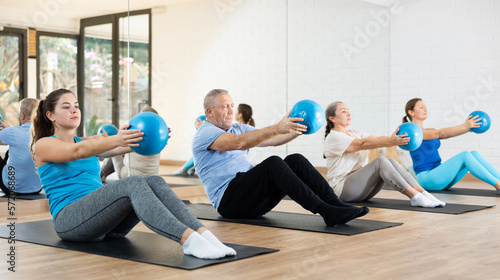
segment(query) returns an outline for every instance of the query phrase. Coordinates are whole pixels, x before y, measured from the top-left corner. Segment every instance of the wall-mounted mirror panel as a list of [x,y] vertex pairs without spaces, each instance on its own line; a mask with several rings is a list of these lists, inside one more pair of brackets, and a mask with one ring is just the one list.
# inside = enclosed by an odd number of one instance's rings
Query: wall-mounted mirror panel
[[[308,1],[288,0],[288,53],[287,62],[288,66],[287,101],[289,110],[298,100],[311,99],[317,102],[325,109],[331,102],[342,101],[347,105],[351,113],[352,129],[362,130],[374,135],[387,135],[388,125],[387,114],[389,87],[389,15],[386,7],[359,1],[346,0],[326,1],[319,0]],[[325,133],[324,125],[318,132],[300,137],[288,144],[288,153],[300,152],[318,166],[324,165],[322,146]],[[373,17],[379,16],[387,23],[383,27]]]
[[149,104],[149,87],[150,83],[149,78],[150,53],[149,22],[149,14],[133,15],[129,17],[119,17],[119,39],[120,45],[119,56],[119,106],[120,110],[119,121],[120,126],[128,122],[129,118],[138,113],[144,106]]
[[[290,110],[294,103],[302,99],[313,99],[324,108],[332,101],[341,100],[347,103],[353,114],[353,127],[376,135],[388,133],[387,123],[389,30],[388,24],[373,25],[374,18],[388,8],[362,1],[343,0],[329,1],[321,0],[301,1],[297,0],[277,1],[254,0],[250,1],[229,1],[223,5],[197,1],[168,6],[160,13],[153,13],[153,35],[155,39],[153,57],[155,73],[153,84],[153,98],[155,104],[174,131],[164,152],[168,158],[182,160],[190,157],[192,138],[195,132],[193,125],[194,119],[203,112],[203,97],[212,88],[224,88],[229,90],[235,104],[244,103],[252,105],[256,127],[261,128],[278,122]],[[323,128],[315,134],[303,136],[287,145],[269,148],[251,149],[250,156],[257,163],[273,154],[283,157],[291,153],[302,153],[318,166],[324,165],[321,148],[325,132]],[[369,41],[360,46],[358,36],[368,36]],[[357,30],[364,34],[357,35]]]

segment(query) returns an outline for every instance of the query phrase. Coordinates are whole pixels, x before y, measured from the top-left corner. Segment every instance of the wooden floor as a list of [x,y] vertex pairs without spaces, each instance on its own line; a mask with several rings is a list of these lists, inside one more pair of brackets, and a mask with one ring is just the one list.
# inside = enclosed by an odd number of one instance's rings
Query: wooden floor
[[[280,249],[279,252],[212,266],[190,271],[83,253],[20,242],[16,243],[17,265],[15,274],[7,270],[7,260],[8,245],[6,239],[0,239],[0,279],[309,279],[500,279],[500,207],[458,215],[453,215],[372,208],[366,219],[405,223],[400,226],[352,236],[346,236],[201,220],[224,242]],[[29,201],[16,200],[16,216],[20,222],[50,219],[47,200]],[[485,197],[437,194],[438,198],[450,203],[493,205],[500,203],[500,197]],[[188,199],[195,203],[209,202],[201,186],[173,188],[182,199]],[[275,210],[303,213],[309,213],[292,201],[284,200]],[[490,185],[471,179],[458,183],[460,187],[489,189]],[[7,223],[7,202],[4,198],[0,203],[0,227]],[[405,199],[402,195],[394,191],[384,190],[376,197]],[[169,183],[194,183],[193,179],[165,177]],[[162,166],[161,174],[171,174],[177,167],[172,166]],[[134,230],[149,231],[144,225],[140,224]]]

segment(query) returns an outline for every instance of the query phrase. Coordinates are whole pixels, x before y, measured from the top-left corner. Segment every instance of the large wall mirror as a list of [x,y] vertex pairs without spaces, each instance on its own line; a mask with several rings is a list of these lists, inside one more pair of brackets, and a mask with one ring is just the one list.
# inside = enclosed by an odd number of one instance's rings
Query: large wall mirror
[[83,135],[95,135],[99,127],[104,124],[111,123],[117,126],[127,123],[130,117],[138,113],[144,105],[150,105],[150,90],[151,82],[149,69],[151,57],[150,14],[150,10],[143,10],[90,18],[82,19],[80,33],[81,37],[80,48],[84,50],[80,55],[80,78],[79,89],[81,93],[80,100],[84,105],[82,111],[84,126]]
[[[498,11],[489,8],[489,1],[476,5],[451,6],[452,0],[443,1],[438,12],[431,8],[432,1],[390,0],[262,0],[240,1],[235,0],[199,1],[150,2],[152,26],[152,55],[151,101],[173,131],[171,140],[161,155],[163,159],[184,161],[191,156],[191,140],[195,132],[194,119],[203,113],[202,101],[205,94],[212,88],[227,88],[236,104],[246,103],[252,106],[257,128],[277,123],[300,99],[314,99],[324,108],[333,101],[340,100],[347,104],[352,114],[352,129],[361,130],[373,135],[390,135],[401,122],[406,101],[415,97],[424,97],[432,115],[426,123],[428,127],[440,128],[459,124],[473,108],[487,110],[494,117],[498,48],[498,27],[494,23]],[[251,156],[256,164],[273,153],[282,156],[292,153],[302,153],[316,166],[325,166],[322,151],[324,133],[324,128],[314,134],[303,136],[285,146],[250,150]],[[448,158],[468,147],[470,142],[482,143],[475,147],[496,160],[493,127],[491,133],[482,135],[469,134],[455,139],[441,151],[443,158]],[[144,100],[139,94],[130,108],[139,108]],[[131,30],[141,25],[130,17]],[[147,28],[140,27],[138,32],[146,33]],[[136,76],[130,68],[131,80]]]
[[[172,137],[163,153],[165,157],[175,160],[185,160],[191,156],[191,140],[195,132],[193,124],[195,118],[203,112],[203,97],[212,88],[223,88],[228,89],[236,105],[243,102],[252,106],[257,128],[277,123],[292,107],[295,102],[304,99],[313,99],[324,108],[333,101],[342,100],[349,106],[353,114],[353,127],[378,135],[388,133],[387,107],[389,87],[389,20],[388,7],[359,0],[319,0],[303,1],[295,0],[277,1],[253,0],[249,1],[190,1],[168,6],[162,10],[153,8],[153,96],[154,104],[173,130]],[[257,163],[273,154],[284,156],[291,153],[303,153],[315,166],[325,166],[321,151],[325,132],[323,128],[315,134],[302,136],[289,144],[278,147],[251,149],[250,156]],[[376,21],[374,15],[382,20]]]

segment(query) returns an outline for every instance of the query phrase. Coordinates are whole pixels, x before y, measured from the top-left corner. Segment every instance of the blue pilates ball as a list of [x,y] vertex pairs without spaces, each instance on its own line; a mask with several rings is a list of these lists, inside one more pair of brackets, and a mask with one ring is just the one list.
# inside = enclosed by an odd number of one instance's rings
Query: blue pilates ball
[[485,132],[490,128],[491,124],[491,120],[488,114],[482,111],[474,111],[468,116],[479,116],[481,124],[479,127],[475,128],[471,128],[470,131],[480,134]]
[[400,125],[399,128],[397,135],[407,134],[410,139],[410,141],[405,145],[399,145],[400,148],[409,151],[413,151],[419,148],[422,143],[423,139],[423,133],[421,128],[417,125],[413,123],[409,122]]
[[168,128],[164,120],[158,114],[150,112],[144,112],[136,115],[131,119],[129,123],[130,125],[129,129],[137,129],[141,130],[144,134],[142,140],[138,142],[139,146],[137,147],[131,147],[132,150],[137,153],[143,155],[154,155],[160,153],[166,145],[168,141]]
[[297,122],[307,126],[307,130],[302,134],[312,134],[319,130],[323,126],[325,119],[324,112],[321,106],[317,102],[310,100],[301,100],[294,105],[291,111],[290,116],[292,118],[303,118],[305,121]]

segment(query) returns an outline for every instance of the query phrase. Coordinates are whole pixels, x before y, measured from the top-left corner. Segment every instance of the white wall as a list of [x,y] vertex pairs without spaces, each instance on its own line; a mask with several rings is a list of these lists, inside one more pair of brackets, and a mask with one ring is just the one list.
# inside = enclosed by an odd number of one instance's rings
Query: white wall
[[[154,15],[153,63],[156,75],[153,102],[159,105],[173,131],[172,137],[162,157],[181,161],[188,158],[191,139],[194,133],[193,119],[202,112],[202,98],[210,89],[220,87],[228,89],[236,103],[245,102],[253,106],[258,127],[274,123],[297,101],[304,98],[317,100],[324,108],[332,101],[341,99],[348,104],[353,114],[353,127],[377,135],[389,135],[400,123],[406,102],[413,97],[422,97],[429,108],[429,118],[425,126],[439,128],[463,123],[469,112],[479,108],[489,113],[493,121],[491,130],[481,135],[471,134],[443,141],[441,156],[446,159],[463,150],[478,150],[500,170],[500,152],[496,150],[495,138],[500,136],[500,127],[494,124],[499,115],[494,109],[499,104],[500,58],[500,2],[492,0],[469,1],[465,0],[414,0],[396,1],[387,8],[356,1],[265,1],[253,0],[249,1],[203,1],[168,6],[165,15]],[[316,166],[325,166],[321,153],[323,134],[323,129],[315,134],[301,137],[285,147],[261,150],[254,155],[256,162],[273,153],[280,155],[293,152],[304,153]],[[386,14],[391,14],[390,26],[383,21]],[[226,3],[221,7],[215,7],[213,3]]]
[[[357,1],[345,0],[333,2],[329,0],[307,1],[300,0],[280,1],[253,0],[249,1],[200,1],[167,6],[166,13],[153,15],[153,104],[161,113],[172,130],[172,136],[162,156],[169,159],[186,160],[191,154],[191,140],[195,132],[194,119],[203,112],[202,102],[206,93],[213,88],[223,88],[228,89],[235,103],[249,103],[253,108],[257,127],[263,127],[276,123],[290,110],[294,103],[302,99],[314,99],[324,108],[334,100],[342,100],[350,106],[354,114],[356,127],[377,134],[387,134],[388,66],[388,30],[386,26],[372,32],[373,37],[366,41],[359,53],[347,57],[341,47],[341,43],[355,45],[357,37],[356,28],[365,32],[366,25],[375,22],[371,13],[386,10],[378,6]],[[256,163],[272,154],[284,156],[288,153],[299,152],[309,158],[314,165],[321,166],[325,164],[322,155],[323,129],[314,134],[302,136],[287,146],[253,150],[252,157]]]
[[[362,130],[375,135],[384,135],[388,133],[388,124],[387,111],[389,67],[388,69],[389,39],[388,25],[390,16],[386,8],[358,1],[289,1],[288,26],[288,80],[287,87],[289,109],[298,101],[305,98],[314,100],[325,108],[331,103],[338,100],[345,102],[350,109],[352,116],[352,128]],[[325,133],[324,127],[314,134],[302,136],[288,145],[288,153],[297,152],[303,154],[316,166],[325,166],[322,147]],[[379,22],[376,18],[380,15],[386,19]]]
[[464,150],[477,150],[498,169],[500,169],[500,151],[497,147],[500,134],[500,126],[497,122],[500,118],[500,40],[500,1],[490,0],[469,1],[465,0],[442,0],[438,1],[424,0],[417,1],[405,0],[400,3],[404,9],[399,15],[393,15],[391,33],[391,66],[390,123],[395,126],[399,123],[404,114],[404,106],[409,99],[419,97],[423,99],[429,111],[428,120],[424,123],[427,127],[440,128],[462,124],[471,111],[482,110],[488,113],[492,120],[492,126],[489,131],[483,134],[468,134],[443,141],[440,151],[443,161]]
[[[387,7],[379,6],[355,0],[228,0],[200,1],[166,5],[165,11],[153,14],[153,103],[172,129],[172,137],[162,155],[164,159],[185,160],[189,157],[195,117],[203,113],[202,99],[211,88],[225,88],[229,90],[236,104],[245,103],[252,105],[258,128],[277,122],[297,100],[306,98],[318,101],[324,108],[333,100],[344,100],[353,112],[353,127],[377,135],[388,135],[400,124],[406,101],[414,97],[422,97],[430,110],[426,126],[438,128],[455,125],[463,121],[468,113],[476,109],[487,111],[493,120],[493,125],[489,132],[479,135],[471,134],[443,141],[441,153],[444,160],[463,150],[478,150],[500,170],[500,152],[496,148],[495,139],[500,136],[500,126],[495,125],[500,116],[496,109],[500,104],[500,0],[469,0],[398,0]],[[44,17],[39,14],[45,10],[41,6],[37,15],[4,9],[0,10],[0,25],[10,25],[14,27],[34,27],[40,30],[70,32],[78,32],[78,19],[62,19],[57,14]],[[285,147],[259,149],[252,155],[257,162],[271,154],[285,155],[292,152],[304,153],[316,166],[325,166],[320,152],[324,133],[322,128],[317,134],[303,136]],[[384,21],[384,16],[391,14],[391,24]],[[29,89],[34,79],[31,73]]]
[[227,12],[222,12],[210,1],[199,1],[190,3],[168,6],[164,15],[153,15],[153,104],[161,112],[172,131],[172,137],[163,153],[163,157],[178,160],[187,160],[191,155],[191,140],[195,132],[194,123],[195,118],[204,113],[203,104],[204,95],[213,88],[224,88],[230,91],[235,102],[246,102],[253,105],[255,117],[258,126],[264,125],[265,119],[260,117],[262,111],[281,115],[281,101],[285,98],[284,81],[285,62],[283,49],[284,44],[285,17],[280,8],[284,5],[282,1],[247,1]]

